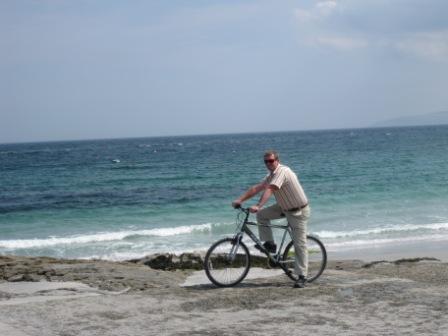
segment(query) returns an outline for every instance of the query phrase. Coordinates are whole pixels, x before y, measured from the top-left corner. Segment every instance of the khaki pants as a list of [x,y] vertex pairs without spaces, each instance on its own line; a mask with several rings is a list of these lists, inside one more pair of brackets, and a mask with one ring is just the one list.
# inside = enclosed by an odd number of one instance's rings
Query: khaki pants
[[[288,211],[283,211],[278,204],[274,204],[257,212],[257,223],[265,225],[269,225],[271,220],[278,219],[286,216],[288,223],[292,230],[292,237],[295,250],[295,274],[300,275],[307,276],[308,258],[308,254],[306,244],[307,224],[311,211],[309,206],[307,206],[301,210],[292,212]],[[272,230],[270,227],[263,226],[259,226],[259,233],[261,241],[274,241]]]

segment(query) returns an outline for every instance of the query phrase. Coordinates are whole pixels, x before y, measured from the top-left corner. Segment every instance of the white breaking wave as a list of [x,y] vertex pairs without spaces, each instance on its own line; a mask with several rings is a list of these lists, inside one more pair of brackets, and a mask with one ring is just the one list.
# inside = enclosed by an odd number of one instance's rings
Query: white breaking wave
[[84,259],[88,260],[93,259],[109,260],[114,261],[123,261],[142,258],[149,255],[156,253],[168,253],[178,255],[185,253],[199,253],[204,255],[210,246],[206,245],[201,248],[170,249],[168,248],[162,251],[156,250],[146,250],[138,252],[115,252],[98,255],[98,254],[82,257],[79,259]]
[[[130,230],[111,232],[103,232],[85,235],[79,235],[64,237],[55,237],[28,239],[4,240],[0,240],[0,249],[10,251],[18,249],[43,248],[58,246],[70,245],[74,247],[84,244],[92,244],[100,242],[117,242],[133,244],[131,239],[139,236],[148,237],[168,237],[180,235],[189,235],[195,233],[211,233],[215,229],[222,231],[221,234],[232,234],[233,223],[206,223],[186,226],[162,228],[158,228],[143,230]],[[324,230],[312,233],[323,239],[325,245],[331,248],[345,248],[366,245],[386,244],[398,242],[426,239],[448,239],[448,223],[433,223],[431,224],[408,224],[386,227],[381,227],[363,230],[341,231],[328,231]],[[116,255],[108,253],[96,257],[109,259],[120,260],[134,256],[142,256],[143,250],[142,253],[123,255]],[[179,251],[187,252],[188,246],[183,247],[177,246]],[[387,233],[395,233],[394,237],[387,237]],[[397,233],[402,233],[400,238],[396,236]],[[165,248],[172,248],[171,244]]]
[[417,236],[402,238],[394,238],[374,239],[354,240],[342,242],[325,243],[327,250],[331,251],[335,251],[343,249],[366,248],[381,245],[390,245],[394,244],[407,243],[429,241],[448,241],[448,234],[446,235],[431,235]]
[[144,230],[109,232],[100,233],[88,235],[81,235],[66,237],[51,237],[43,239],[28,239],[6,240],[0,240],[0,248],[10,249],[33,248],[47,247],[56,245],[81,244],[110,241],[119,241],[134,236],[155,236],[162,237],[186,234],[198,231],[201,232],[209,232],[213,225],[210,223],[196,225],[165,228],[159,228]]
[[348,238],[360,236],[376,234],[380,234],[396,232],[410,232],[420,230],[448,230],[448,223],[436,223],[432,224],[407,224],[396,226],[385,227],[368,229],[366,230],[339,231],[323,231],[315,232],[316,235],[322,238],[334,239],[339,238]]

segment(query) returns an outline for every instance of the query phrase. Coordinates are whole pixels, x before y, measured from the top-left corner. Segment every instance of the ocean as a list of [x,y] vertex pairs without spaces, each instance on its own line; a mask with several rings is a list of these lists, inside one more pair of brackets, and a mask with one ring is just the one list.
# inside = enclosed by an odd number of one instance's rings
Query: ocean
[[281,161],[297,173],[310,201],[312,214],[308,230],[321,238],[330,252],[387,246],[419,241],[426,243],[448,241],[448,126],[419,127],[356,129],[221,135],[162,137],[11,144],[0,144],[0,254],[124,260],[155,253],[177,253],[206,250],[214,241],[235,231],[236,210],[231,208],[231,202],[250,186],[260,181],[267,174],[262,155],[267,148],[279,151]]

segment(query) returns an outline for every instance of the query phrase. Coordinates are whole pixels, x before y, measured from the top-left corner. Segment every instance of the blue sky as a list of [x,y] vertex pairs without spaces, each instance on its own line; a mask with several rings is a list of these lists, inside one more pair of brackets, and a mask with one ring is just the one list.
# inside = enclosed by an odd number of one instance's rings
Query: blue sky
[[9,142],[245,132],[364,127],[385,119],[448,110],[448,0],[434,0],[220,1],[83,1],[45,0],[37,1],[5,0],[0,2],[0,142]]

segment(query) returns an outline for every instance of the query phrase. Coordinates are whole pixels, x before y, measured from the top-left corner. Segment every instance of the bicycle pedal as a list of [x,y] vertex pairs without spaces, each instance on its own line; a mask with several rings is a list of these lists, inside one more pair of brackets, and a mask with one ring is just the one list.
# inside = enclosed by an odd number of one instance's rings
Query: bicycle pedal
[[267,264],[268,268],[278,268],[280,266],[278,262],[274,261],[272,261],[269,257],[267,260]]

